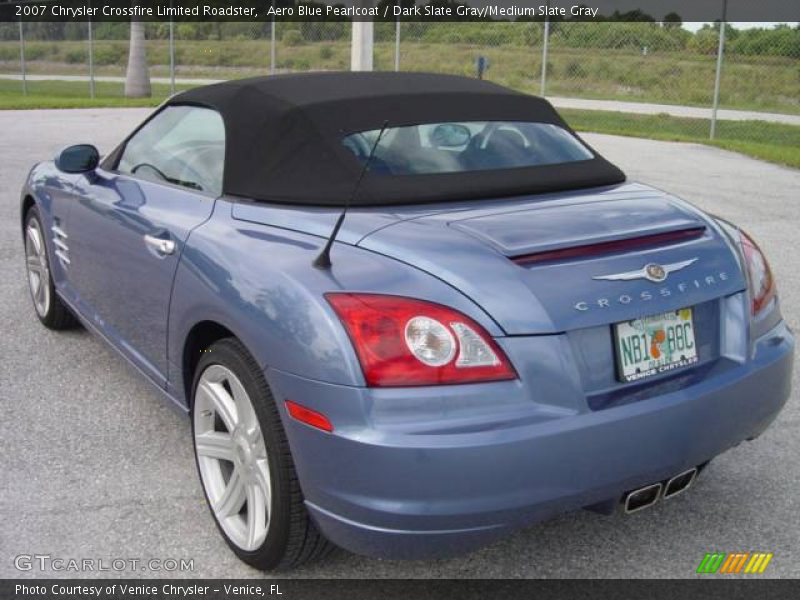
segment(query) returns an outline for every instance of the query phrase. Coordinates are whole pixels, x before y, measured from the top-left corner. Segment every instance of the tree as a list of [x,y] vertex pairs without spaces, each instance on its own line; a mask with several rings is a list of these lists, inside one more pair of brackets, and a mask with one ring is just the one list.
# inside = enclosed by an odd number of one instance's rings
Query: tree
[[655,23],[655,18],[639,9],[635,9],[627,12],[621,12],[616,9],[609,19],[611,21],[641,22],[646,22]]
[[682,26],[682,19],[680,15],[674,12],[670,12],[664,16],[663,23],[664,28],[678,28]]
[[131,98],[151,97],[151,87],[148,67],[147,62],[145,42],[145,30],[144,23],[140,21],[131,21],[129,52],[125,86],[125,96]]

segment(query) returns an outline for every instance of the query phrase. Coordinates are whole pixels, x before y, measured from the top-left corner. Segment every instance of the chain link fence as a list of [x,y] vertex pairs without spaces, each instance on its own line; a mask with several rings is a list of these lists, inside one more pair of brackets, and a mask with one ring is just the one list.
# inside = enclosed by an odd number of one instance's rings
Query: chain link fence
[[[697,29],[682,27],[680,23],[531,21],[507,23],[379,22],[374,25],[374,69],[382,70],[427,71],[481,77],[527,92],[546,95],[583,129],[614,132],[625,126],[656,136],[668,125],[675,139],[723,136],[736,129],[739,138],[773,142],[789,130],[787,144],[798,140],[792,129],[746,127],[746,121],[774,121],[768,125],[800,125],[800,28],[787,26],[741,30],[717,23]],[[211,81],[287,72],[349,69],[351,48],[351,26],[348,21],[277,23],[146,23],[146,52],[154,97],[164,98],[176,90]],[[0,23],[0,89],[82,98],[123,96],[130,23]],[[719,122],[711,123],[715,107]]]
[[553,23],[551,27],[547,69],[547,93],[553,96],[616,100],[630,102],[707,106],[711,106],[715,71],[715,55],[693,55],[687,47],[687,40],[692,34],[681,28],[664,28],[645,23]]

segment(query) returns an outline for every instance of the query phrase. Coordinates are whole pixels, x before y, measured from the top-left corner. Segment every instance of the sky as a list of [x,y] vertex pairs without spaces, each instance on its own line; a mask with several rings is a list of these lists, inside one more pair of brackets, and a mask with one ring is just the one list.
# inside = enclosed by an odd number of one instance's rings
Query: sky
[[[738,29],[763,28],[771,28],[781,23],[777,22],[732,22],[729,24]],[[706,23],[698,22],[689,22],[687,23],[683,23],[683,27],[691,31],[697,31]],[[789,25],[796,26],[798,22],[790,22]]]

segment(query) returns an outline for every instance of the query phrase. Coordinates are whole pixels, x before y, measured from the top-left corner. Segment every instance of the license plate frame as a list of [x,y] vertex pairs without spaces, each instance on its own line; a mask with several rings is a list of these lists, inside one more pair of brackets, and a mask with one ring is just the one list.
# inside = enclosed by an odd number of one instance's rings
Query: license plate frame
[[[649,379],[655,376],[689,367],[699,362],[696,334],[695,312],[691,306],[681,309],[659,313],[627,321],[615,323],[612,328],[612,342],[614,347],[617,380],[625,383],[631,383]],[[634,343],[633,336],[639,337]],[[662,332],[663,338],[659,335],[658,331]],[[628,343],[623,345],[623,339]]]

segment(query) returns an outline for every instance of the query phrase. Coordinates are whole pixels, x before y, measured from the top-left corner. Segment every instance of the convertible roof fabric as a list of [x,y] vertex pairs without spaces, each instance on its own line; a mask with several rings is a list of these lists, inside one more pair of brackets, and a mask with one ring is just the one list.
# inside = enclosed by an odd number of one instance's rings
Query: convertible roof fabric
[[[343,72],[274,76],[238,80],[197,88],[178,94],[169,101],[169,105],[192,104],[213,108],[221,114],[226,128],[226,144],[223,193],[261,201],[306,205],[341,206],[351,194],[363,165],[341,142],[344,136],[357,132],[380,129],[386,121],[392,127],[431,122],[466,121],[529,121],[555,124],[572,131],[547,101],[480,80],[439,74],[372,72]],[[593,151],[594,159],[564,164],[468,172],[402,175],[367,173],[353,202],[353,206],[413,204],[541,193],[616,184],[625,181],[623,172]]]

